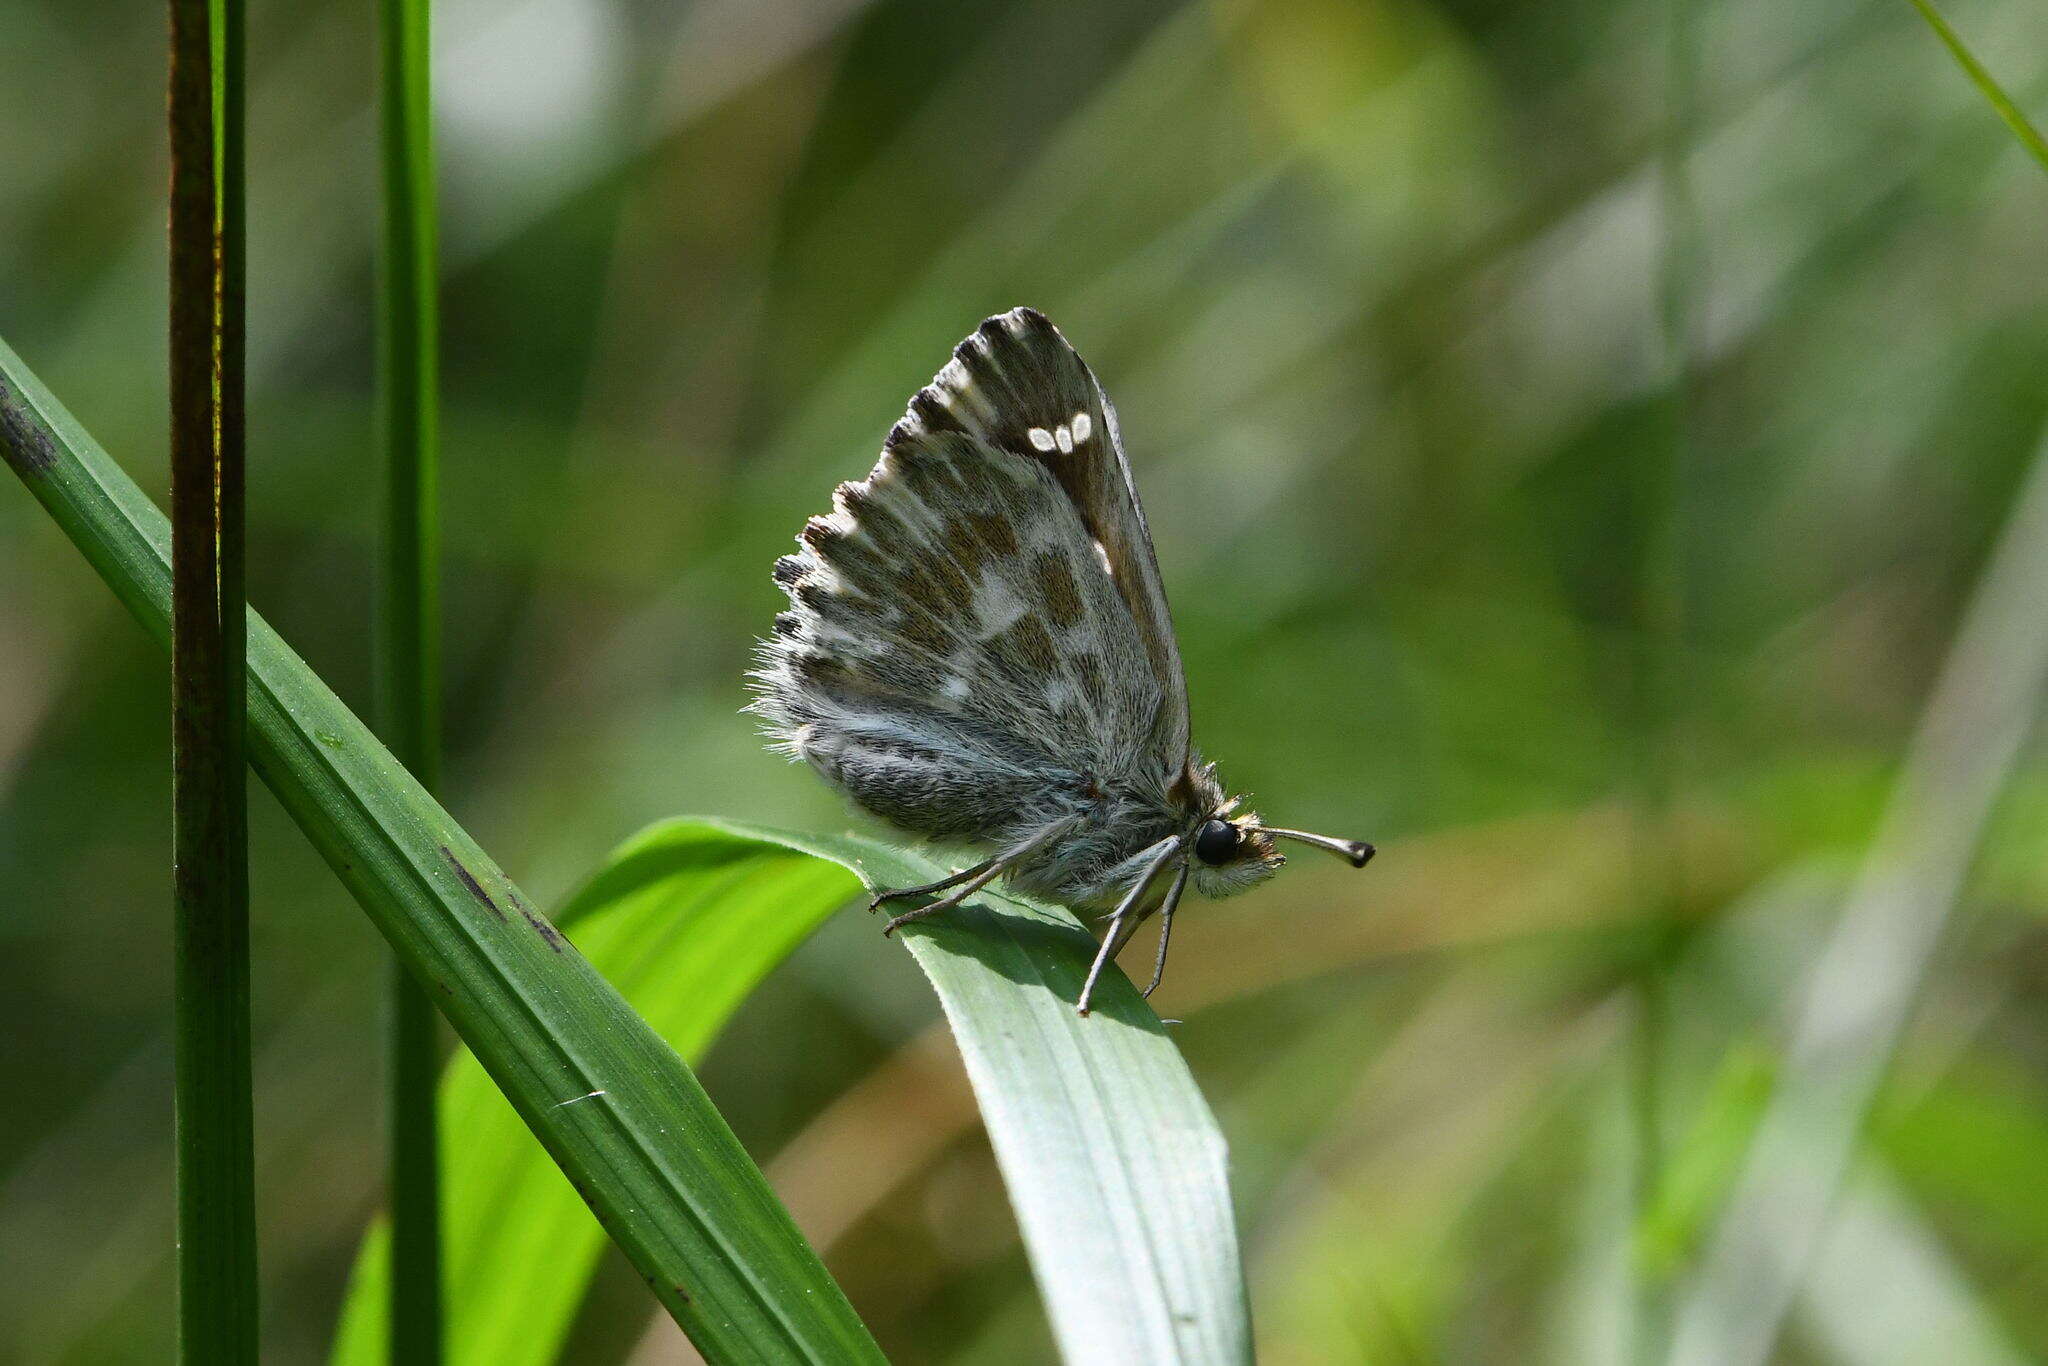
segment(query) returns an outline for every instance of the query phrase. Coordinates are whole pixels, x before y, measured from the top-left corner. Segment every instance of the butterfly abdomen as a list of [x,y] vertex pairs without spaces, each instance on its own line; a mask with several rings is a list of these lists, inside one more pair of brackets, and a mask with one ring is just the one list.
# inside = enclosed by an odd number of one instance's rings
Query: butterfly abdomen
[[867,718],[854,723],[840,718],[806,726],[796,745],[802,758],[864,809],[903,830],[938,841],[984,846],[1057,817],[1072,777],[995,751],[980,738],[948,732],[925,721],[892,724]]

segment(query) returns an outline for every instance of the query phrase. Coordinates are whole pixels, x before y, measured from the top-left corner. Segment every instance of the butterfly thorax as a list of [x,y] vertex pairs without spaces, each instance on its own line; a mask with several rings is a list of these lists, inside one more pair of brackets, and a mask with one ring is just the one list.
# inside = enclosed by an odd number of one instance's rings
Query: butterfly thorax
[[[1048,791],[1049,799],[1008,835],[1021,844],[1033,830],[1056,821],[1068,821],[1073,830],[1042,852],[1020,862],[1009,880],[1021,890],[1079,908],[1110,909],[1141,876],[1158,841],[1171,837],[1190,841],[1206,822],[1232,817],[1238,802],[1227,797],[1211,766],[1191,760],[1179,773],[1160,781],[1107,781],[1084,773],[1074,785]],[[1235,838],[1229,854],[1213,864],[1192,860],[1196,889],[1210,897],[1229,896],[1261,881],[1284,862],[1248,815],[1229,820]]]
[[1081,774],[1078,782],[1048,790],[1046,801],[1029,812],[1005,837],[1022,844],[1037,830],[1059,821],[1072,826],[1070,832],[1018,865],[1008,880],[1020,890],[1077,908],[1107,909],[1117,903],[1140,873],[1145,854],[1164,838],[1185,836],[1197,819],[1184,805],[1169,798],[1166,784],[1105,780],[1096,774]]

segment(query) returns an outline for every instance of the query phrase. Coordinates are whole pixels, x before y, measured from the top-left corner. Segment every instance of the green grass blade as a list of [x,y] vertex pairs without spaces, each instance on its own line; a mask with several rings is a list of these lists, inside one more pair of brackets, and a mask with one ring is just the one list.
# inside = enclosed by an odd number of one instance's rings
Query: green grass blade
[[[681,1327],[710,1361],[876,1361],[881,1357],[865,1329],[685,1065],[260,618],[250,614],[248,711],[253,765],[409,968],[430,988],[441,1009]],[[163,516],[4,345],[0,343],[0,445],[7,461],[120,598],[161,643],[168,635],[167,530]]]
[[1981,64],[1930,0],[1911,0],[1920,15],[1946,47],[1972,83],[2030,153],[2044,168],[2048,170],[2048,143],[1985,67]]
[[[435,190],[431,124],[428,0],[379,0],[379,65],[383,224],[378,287],[378,409],[385,478],[375,657],[375,725],[395,756],[430,793],[440,788],[440,636],[438,624],[438,537],[436,525],[438,341]],[[391,1278],[390,1361],[422,1366],[441,1360],[443,1346],[442,1271],[435,1090],[441,1055],[435,1008],[423,988],[396,963],[391,974],[386,1026],[388,1182],[397,1275]]]
[[253,1364],[259,1355],[251,1045],[243,633],[244,460],[241,345],[240,9],[219,0],[171,0],[168,109],[171,177],[169,223],[169,366],[172,533],[171,563],[175,1085],[180,1360]]
[[[981,1109],[1063,1357],[1069,1363],[1250,1362],[1249,1314],[1228,1184],[1224,1140],[1180,1053],[1153,1012],[1121,972],[1106,972],[1088,1019],[1073,1008],[1097,945],[1070,914],[997,893],[899,932],[939,995]],[[923,884],[952,871],[921,855],[854,836],[819,837],[721,822],[730,833],[808,852],[851,868],[869,888]]]
[[[673,821],[651,828],[625,843],[555,919],[591,961],[686,1059],[695,1062],[758,981],[859,890],[859,881],[837,865],[697,822]],[[451,1062],[439,1093],[443,1128],[463,1138],[443,1156],[449,1255],[447,1269],[448,1359],[462,1366],[542,1366],[555,1360],[597,1263],[604,1235],[572,1188],[538,1147],[473,1058],[464,1055]],[[374,1366],[382,1359],[390,1265],[389,1229],[380,1223],[364,1242],[345,1305],[333,1360],[337,1366]]]

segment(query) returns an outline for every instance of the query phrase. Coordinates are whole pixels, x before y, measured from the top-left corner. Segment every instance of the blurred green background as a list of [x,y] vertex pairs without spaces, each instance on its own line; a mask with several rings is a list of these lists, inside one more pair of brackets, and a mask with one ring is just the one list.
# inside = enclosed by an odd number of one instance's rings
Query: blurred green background
[[[681,811],[839,829],[851,818],[816,778],[765,754],[740,708],[749,647],[778,606],[767,568],[981,316],[1027,302],[1056,319],[1115,396],[1180,628],[1200,743],[1273,819],[1381,843],[1365,875],[1310,855],[1258,894],[1188,914],[1159,997],[1229,1136],[1262,1360],[1273,1362],[2016,1362],[2048,1358],[2048,776],[2039,720],[2047,601],[2048,185],[1904,0],[1057,2],[1025,0],[441,0],[436,18],[444,267],[449,806],[524,886],[555,900],[627,832]],[[167,666],[24,493],[0,492],[0,1361],[157,1363],[172,1345]],[[989,1152],[927,988],[902,952],[857,913],[834,922],[747,1005],[704,1076],[895,1361],[985,1363],[1048,1359],[1051,1347]],[[251,599],[347,700],[364,709],[375,479],[369,383],[375,205],[368,8],[255,5],[251,38]],[[146,487],[164,486],[163,13],[109,0],[0,0],[0,331]],[[276,1362],[319,1361],[377,1182],[380,943],[266,795],[253,810],[259,1168],[266,1346]],[[1949,16],[2025,109],[2048,113],[2048,31],[2033,0],[1968,0]],[[690,1359],[621,1259],[585,1310],[570,1359],[650,1364]]]

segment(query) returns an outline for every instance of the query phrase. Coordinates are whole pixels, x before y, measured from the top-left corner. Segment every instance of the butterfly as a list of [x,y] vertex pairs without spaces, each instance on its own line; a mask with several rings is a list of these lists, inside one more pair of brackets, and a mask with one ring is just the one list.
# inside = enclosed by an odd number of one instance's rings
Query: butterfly
[[1268,825],[1231,796],[1191,745],[1185,676],[1154,552],[1111,404],[1088,366],[1042,313],[1022,307],[984,321],[909,404],[867,479],[838,486],[830,514],[810,519],[772,576],[790,598],[749,677],[773,747],[808,764],[865,811],[911,834],[986,855],[946,879],[876,892],[868,909],[909,897],[945,895],[890,919],[884,933],[959,905],[1000,876],[1013,889],[1109,920],[1076,1006],[1086,1016],[1099,975],[1151,913],[1162,919],[1149,996],[1161,981],[1174,914],[1189,884],[1208,897],[1231,896],[1267,879],[1283,864],[1275,840],[1309,843],[1364,867],[1373,845]]

